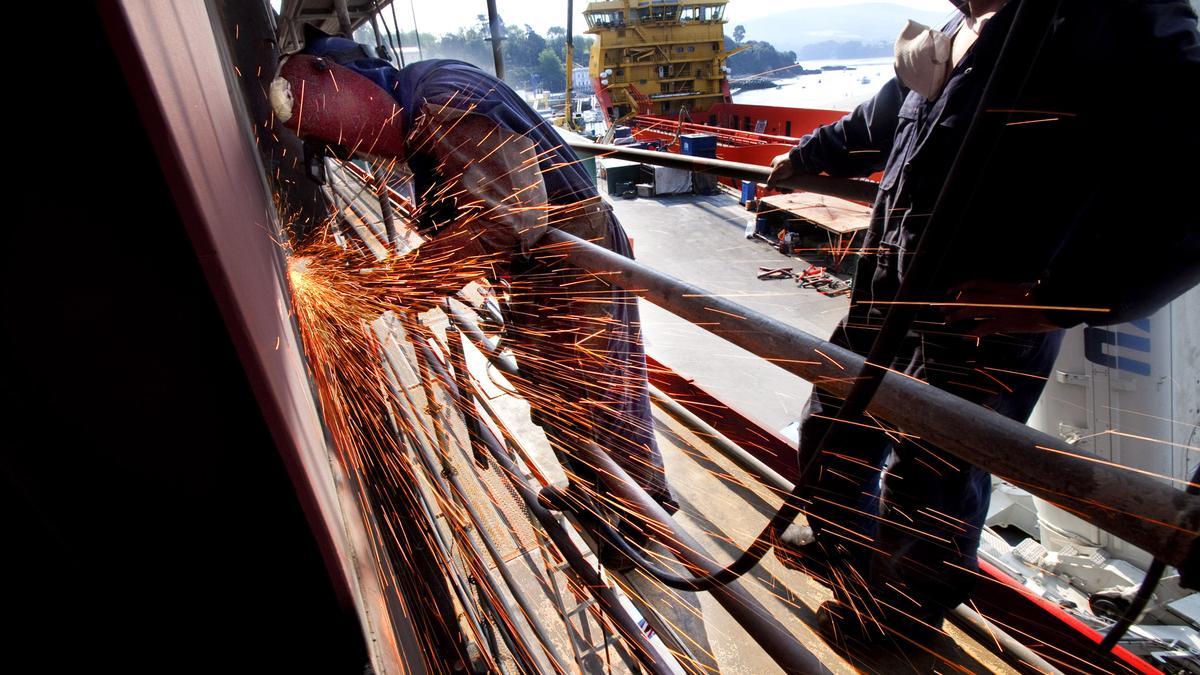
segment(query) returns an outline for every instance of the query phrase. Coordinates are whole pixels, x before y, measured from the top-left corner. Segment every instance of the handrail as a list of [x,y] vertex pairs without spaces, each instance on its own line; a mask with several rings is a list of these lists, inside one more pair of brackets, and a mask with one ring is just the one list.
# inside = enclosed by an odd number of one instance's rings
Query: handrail
[[[867,411],[989,472],[994,473],[1040,497],[1064,507],[1090,523],[1115,534],[1184,570],[1200,556],[1197,543],[1200,526],[1200,497],[1166,487],[1153,478],[1103,462],[1041,432],[917,380],[889,372]],[[615,285],[644,298],[837,395],[844,396],[865,365],[863,357],[700,288],[652,270],[622,256],[558,230],[550,230],[539,250],[564,256],[571,264],[603,276]]]
[[[612,145],[601,144],[567,138],[563,141],[577,152],[632,161],[762,183],[766,183],[771,172],[769,168],[758,165]],[[798,173],[778,183],[777,187],[810,191],[857,202],[870,203],[874,201],[878,188],[876,183],[864,180]]]

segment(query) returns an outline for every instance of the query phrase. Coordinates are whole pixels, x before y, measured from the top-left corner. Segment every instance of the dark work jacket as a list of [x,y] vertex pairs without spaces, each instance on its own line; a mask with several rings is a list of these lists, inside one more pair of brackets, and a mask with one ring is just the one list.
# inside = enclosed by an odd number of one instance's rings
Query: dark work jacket
[[[626,257],[633,257],[628,237],[595,187],[574,151],[564,144],[555,129],[503,82],[468,63],[450,60],[427,60],[398,69],[346,38],[323,36],[308,40],[306,53],[332,58],[388,91],[403,111],[406,130],[415,130],[429,110],[453,109],[485,119],[498,130],[528,141],[537,152],[539,179],[545,191],[548,216],[543,224],[479,241],[510,241],[510,299],[505,305],[507,316],[506,340],[520,363],[521,375],[512,381],[529,399],[535,421],[553,435],[569,440],[579,434],[570,430],[583,423],[577,403],[588,401],[593,439],[658,500],[670,497],[654,432],[645,374],[646,370],[636,298],[595,275],[585,275],[563,262],[559,251],[532,252],[547,224],[588,240]],[[458,179],[440,175],[439,145],[454,146],[436,127],[403,157],[411,171],[416,195],[432,201],[418,208],[419,226],[425,234],[436,236],[439,227],[460,218],[453,190],[438,189]],[[497,222],[496,230],[514,229]]]
[[410,115],[416,112],[422,99],[440,101],[456,97],[469,99],[475,113],[483,115],[502,127],[528,138],[539,148],[541,169],[549,203],[553,205],[567,205],[599,197],[594,181],[585,171],[574,151],[565,145],[552,124],[537,113],[510,87],[477,67],[461,61],[434,59],[415,63],[398,71],[396,88],[393,94]]
[[[984,163],[982,178],[973,185],[966,217],[954,225],[956,235],[927,301],[949,300],[960,283],[975,280],[1036,284],[1032,302],[1048,306],[1105,308],[1107,313],[1058,311],[1051,316],[1060,325],[1118,323],[1147,315],[1200,281],[1200,217],[1189,196],[1200,187],[1200,115],[1194,103],[1200,90],[1200,40],[1194,11],[1184,1],[1063,0],[1024,82],[979,119],[981,124],[1002,125],[999,143],[989,155],[968,159]],[[1020,0],[1011,0],[985,25],[976,43],[952,72],[937,99],[927,100],[895,79],[839,122],[813,130],[791,153],[792,162],[804,170],[839,176],[861,176],[884,171],[852,297],[858,320],[875,325],[887,309],[869,303],[892,301],[974,114]],[[917,324],[938,325],[938,315],[929,310]],[[944,29],[949,32],[962,20],[960,16]]]

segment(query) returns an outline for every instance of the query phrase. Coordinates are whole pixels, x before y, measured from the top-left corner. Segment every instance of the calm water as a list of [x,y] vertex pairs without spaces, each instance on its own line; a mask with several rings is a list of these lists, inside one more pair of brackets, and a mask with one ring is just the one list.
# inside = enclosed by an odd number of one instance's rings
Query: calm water
[[780,87],[751,91],[735,94],[734,99],[736,103],[845,110],[851,110],[859,103],[873,96],[886,81],[894,76],[892,56],[861,59],[809,61],[801,61],[804,68],[815,69],[828,65],[842,65],[855,68],[847,71],[828,71],[815,75],[806,75],[783,79],[772,78]]

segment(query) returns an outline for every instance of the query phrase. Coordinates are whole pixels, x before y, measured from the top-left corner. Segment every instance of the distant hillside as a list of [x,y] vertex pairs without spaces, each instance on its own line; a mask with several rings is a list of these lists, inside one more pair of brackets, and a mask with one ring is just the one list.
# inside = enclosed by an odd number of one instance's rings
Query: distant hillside
[[858,40],[844,41],[831,40],[804,45],[798,53],[799,59],[814,60],[852,59],[885,56],[893,55],[894,50],[894,41],[863,42]]
[[728,59],[728,64],[734,75],[743,77],[777,73],[796,62],[796,53],[790,50],[781,52],[776,50],[769,42],[747,41],[739,45],[728,34],[725,38],[725,48],[731,51],[739,47],[747,48],[735,54]]
[[854,5],[800,9],[777,13],[767,17],[740,22],[733,16],[727,29],[733,31],[733,23],[745,26],[745,39],[770,42],[778,49],[797,51],[803,57],[803,46],[826,42],[858,42],[868,46],[882,42],[892,44],[909,18],[939,28],[952,14],[953,10],[947,2],[947,12],[923,11],[892,3],[869,2]]

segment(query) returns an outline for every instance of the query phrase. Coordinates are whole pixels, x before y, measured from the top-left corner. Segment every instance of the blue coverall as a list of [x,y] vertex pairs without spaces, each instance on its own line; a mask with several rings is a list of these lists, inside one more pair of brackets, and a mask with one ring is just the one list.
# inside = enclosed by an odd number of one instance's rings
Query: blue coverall
[[[593,471],[574,459],[576,444],[590,437],[653,497],[669,508],[675,508],[654,434],[636,297],[561,261],[561,251],[539,251],[539,239],[550,225],[632,258],[628,237],[575,155],[548,123],[505,84],[471,64],[450,60],[426,60],[399,69],[364,52],[362,46],[344,38],[330,36],[311,39],[303,52],[339,62],[389,92],[403,114],[409,151],[401,159],[410,169],[419,205],[417,222],[423,234],[434,237],[473,211],[484,225],[477,239],[485,253],[503,253],[510,288],[505,339],[519,361],[521,374],[512,382],[529,401],[534,422],[540,425],[570,474],[593,482]],[[511,193],[520,193],[521,207],[496,217],[490,212],[505,209]]]
[[[1019,94],[980,119],[983,124],[1004,125],[999,146],[985,158],[985,175],[973,188],[968,214],[957,226],[951,250],[926,301],[952,301],[959,286],[973,280],[1035,285],[1029,304],[1108,308],[1102,316],[1060,310],[1052,319],[1064,328],[1081,322],[1116,323],[1144,316],[1195,282],[1200,264],[1197,217],[1188,193],[1200,185],[1195,94],[1200,91],[1200,49],[1194,12],[1182,1],[1064,0]],[[821,460],[820,476],[806,489],[808,519],[825,551],[842,544],[844,557],[834,555],[838,599],[885,618],[912,616],[937,626],[945,612],[967,599],[974,582],[979,541],[992,493],[989,474],[921,440],[859,426],[840,425]],[[850,309],[830,340],[865,356],[904,275],[989,77],[1020,0],[1010,0],[987,25],[934,100],[927,100],[895,79],[839,122],[813,130],[789,154],[798,170],[842,177],[884,172],[853,288]],[[1060,346],[1062,331],[971,337],[933,308],[920,314],[892,367],[1013,419],[1025,421],[1039,397]],[[800,462],[803,467],[841,402],[818,388],[810,398],[801,423]],[[1132,275],[1121,264],[1149,266]],[[1169,283],[1155,275],[1167,269]]]

